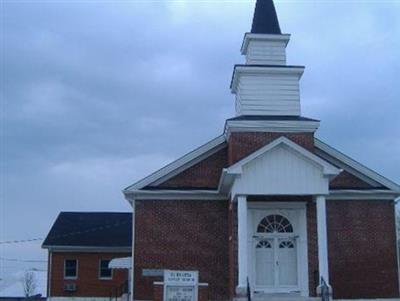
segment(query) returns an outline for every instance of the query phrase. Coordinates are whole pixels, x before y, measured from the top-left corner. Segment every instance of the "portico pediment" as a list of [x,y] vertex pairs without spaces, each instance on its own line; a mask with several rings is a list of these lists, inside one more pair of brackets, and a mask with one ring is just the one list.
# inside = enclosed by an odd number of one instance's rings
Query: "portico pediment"
[[220,189],[230,192],[233,196],[242,194],[251,195],[306,195],[329,194],[329,180],[339,174],[341,170],[293,142],[285,137],[280,137],[269,144],[265,146],[224,170],[220,185]]

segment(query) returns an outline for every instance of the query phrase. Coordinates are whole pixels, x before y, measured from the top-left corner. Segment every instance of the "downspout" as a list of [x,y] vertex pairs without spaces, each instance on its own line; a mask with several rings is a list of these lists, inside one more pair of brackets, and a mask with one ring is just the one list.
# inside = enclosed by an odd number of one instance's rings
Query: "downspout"
[[52,253],[50,249],[48,251],[48,268],[47,290],[47,299],[51,301],[51,288],[52,270]]
[[397,264],[398,284],[399,292],[399,297],[400,295],[400,269],[399,246],[400,232],[398,228],[399,218],[397,210],[398,203],[400,202],[400,198],[398,198],[394,200],[394,206],[395,222],[395,226],[396,242],[396,246]]

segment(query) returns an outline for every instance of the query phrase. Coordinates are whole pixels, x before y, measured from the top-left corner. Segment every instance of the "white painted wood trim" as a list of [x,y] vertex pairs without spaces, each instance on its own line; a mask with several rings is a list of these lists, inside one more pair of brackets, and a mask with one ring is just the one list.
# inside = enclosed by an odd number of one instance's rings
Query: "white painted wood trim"
[[[306,209],[306,202],[302,202],[294,201],[292,202],[248,202],[248,209],[277,209],[275,208],[284,209]],[[290,200],[290,196],[288,196],[289,201]]]
[[313,154],[307,150],[293,142],[289,139],[283,136],[276,139],[270,143],[258,150],[249,155],[228,168],[227,167],[227,172],[233,174],[242,174],[242,166],[246,164],[272,149],[276,147],[281,144],[284,144],[310,160],[316,163],[323,168],[324,175],[330,176],[334,176],[340,173],[341,170],[317,156]]
[[227,200],[229,195],[220,193],[218,190],[165,190],[161,189],[159,190],[138,190],[132,191],[125,193],[125,197],[129,202],[133,199],[140,200],[177,200],[181,199],[190,200],[216,200],[214,201]]
[[385,200],[393,200],[399,196],[399,192],[389,190],[371,189],[366,190],[330,190],[328,195],[325,197],[329,200]]
[[[269,214],[281,214],[280,210],[295,210],[298,214],[298,218],[295,228],[295,236],[300,235],[297,239],[298,248],[298,288],[302,297],[309,297],[309,285],[308,262],[308,247],[307,224],[307,202],[302,202],[296,201],[290,202],[290,197],[288,197],[289,202],[248,202],[249,217],[251,220],[247,223],[252,228],[258,221],[253,220],[255,211],[269,211]],[[250,256],[248,259],[249,265],[249,273],[252,287],[253,289],[255,285],[254,281],[255,277],[254,262],[255,258]],[[254,233],[250,230],[248,233],[248,239],[252,241]],[[249,254],[254,246],[251,242],[248,246]],[[270,293],[277,293],[274,288]],[[288,293],[284,288],[282,292]],[[281,237],[285,237],[284,233]]]
[[247,206],[247,196],[240,196],[237,198],[238,214],[238,287],[242,289],[247,287],[248,269],[247,231],[247,217],[248,213]]
[[124,194],[137,190],[149,185],[163,177],[164,177],[171,173],[175,172],[174,175],[187,168],[197,163],[208,156],[221,149],[226,143],[225,136],[221,135],[196,149],[162,168],[148,176],[129,186],[123,190]]
[[236,132],[295,132],[293,133],[302,132],[315,132],[319,128],[320,122],[318,121],[293,121],[289,120],[259,121],[234,120],[226,122],[224,131],[227,141],[229,138],[231,133]]
[[316,147],[320,149],[328,154],[333,157],[353,168],[357,171],[366,176],[386,187],[390,189],[399,193],[400,195],[400,185],[399,185],[377,173],[339,151],[318,139],[316,137],[314,141]]
[[318,246],[319,273],[320,277],[323,277],[326,283],[329,284],[329,276],[328,253],[327,231],[326,212],[326,201],[325,196],[316,196],[317,218],[317,224]]
[[237,91],[239,77],[243,74],[252,74],[250,75],[259,74],[287,74],[296,75],[299,80],[303,74],[305,68],[302,66],[272,66],[274,67],[269,66],[237,65],[234,69],[231,85],[231,91],[234,95]]
[[131,252],[131,247],[104,247],[82,246],[67,246],[49,245],[45,245],[41,247],[44,249],[48,249],[51,252],[55,252],[53,253],[60,252],[88,252],[88,253],[92,252],[96,253],[97,252],[104,252],[123,253],[127,253]]
[[286,43],[286,45],[287,45],[290,39],[290,34],[260,34],[258,33],[256,34],[248,32],[246,33],[245,33],[241,48],[241,54],[244,55],[246,54],[248,45],[251,40],[273,41],[282,41]]

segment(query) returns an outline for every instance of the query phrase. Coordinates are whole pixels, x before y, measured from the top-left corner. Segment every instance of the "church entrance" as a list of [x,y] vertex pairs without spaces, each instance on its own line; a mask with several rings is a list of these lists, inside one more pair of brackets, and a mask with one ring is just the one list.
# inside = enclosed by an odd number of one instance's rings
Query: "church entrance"
[[300,260],[300,235],[302,234],[299,228],[300,209],[280,209],[260,210],[256,209],[251,211],[252,236],[249,240],[249,251],[252,270],[251,274],[253,291],[261,293],[283,293],[300,292],[301,269]]

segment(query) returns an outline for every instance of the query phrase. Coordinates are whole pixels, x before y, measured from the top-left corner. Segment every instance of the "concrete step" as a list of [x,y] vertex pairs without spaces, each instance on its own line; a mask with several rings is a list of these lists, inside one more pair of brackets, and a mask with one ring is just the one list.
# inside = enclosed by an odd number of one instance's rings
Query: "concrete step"
[[[253,301],[320,301],[321,299],[322,298],[312,297],[305,297],[299,295],[301,294],[293,293],[278,293],[272,294],[258,293],[254,293],[251,299]],[[246,298],[235,298],[234,301],[248,301],[248,299]]]

